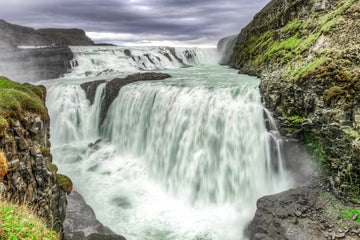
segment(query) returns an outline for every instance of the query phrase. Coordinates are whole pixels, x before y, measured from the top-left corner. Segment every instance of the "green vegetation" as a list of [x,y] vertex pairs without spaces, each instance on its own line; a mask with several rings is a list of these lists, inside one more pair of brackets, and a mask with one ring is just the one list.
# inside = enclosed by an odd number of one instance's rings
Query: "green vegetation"
[[49,163],[47,168],[52,174],[52,176],[55,176],[56,172],[57,174],[58,169],[57,165],[53,164],[54,163]]
[[308,149],[316,159],[319,164],[319,165],[323,170],[327,171],[329,168],[328,158],[326,154],[326,150],[323,144],[317,139],[313,136],[309,134],[305,134],[305,142]]
[[319,205],[323,206],[324,212],[324,217],[328,223],[328,224],[339,225],[345,229],[355,228],[356,230],[360,225],[360,217],[353,221],[354,214],[360,213],[359,209],[355,208],[350,204],[345,204],[338,200],[333,194],[326,192],[320,194],[318,199]]
[[58,239],[58,234],[54,231],[49,230],[42,220],[34,215],[30,209],[25,206],[21,206],[7,203],[6,201],[0,200],[0,235],[2,240],[54,240]]
[[347,134],[351,137],[356,139],[360,138],[360,134],[359,131],[356,130],[350,127],[346,129],[346,134]]
[[[352,220],[355,214],[360,214],[360,210],[358,209],[345,209],[347,210],[343,210],[341,215],[340,216],[340,217],[346,219],[344,220],[350,219]],[[360,222],[360,217],[359,216],[356,220],[359,224]]]
[[348,96],[348,92],[347,91],[342,89],[342,88],[338,86],[334,86],[329,89],[325,90],[323,94],[323,97],[326,102],[329,103],[333,100],[338,101],[339,98]]
[[43,156],[46,157],[50,157],[51,155],[50,149],[48,147],[42,146],[40,149],[42,153]]
[[12,81],[4,77],[0,77],[0,133],[2,133],[7,127],[10,122],[11,124],[11,119],[21,119],[23,114],[27,112],[35,113],[40,115],[43,120],[47,120],[48,116],[44,102],[46,94],[46,89],[42,86],[36,86],[29,84],[20,84]]
[[57,185],[67,193],[70,194],[72,190],[73,186],[72,182],[67,176],[59,174],[56,174],[56,177]]

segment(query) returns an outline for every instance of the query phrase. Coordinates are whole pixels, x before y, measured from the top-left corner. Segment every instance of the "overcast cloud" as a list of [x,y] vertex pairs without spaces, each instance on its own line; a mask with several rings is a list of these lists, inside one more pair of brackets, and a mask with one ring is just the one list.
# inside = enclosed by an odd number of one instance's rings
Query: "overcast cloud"
[[0,17],[11,23],[29,26],[35,28],[46,28],[50,27],[63,28],[83,28],[94,41],[109,41],[130,44],[172,43],[192,45],[201,44],[215,45],[221,37],[237,34],[269,0],[79,0],[75,1],[71,0],[1,0]]

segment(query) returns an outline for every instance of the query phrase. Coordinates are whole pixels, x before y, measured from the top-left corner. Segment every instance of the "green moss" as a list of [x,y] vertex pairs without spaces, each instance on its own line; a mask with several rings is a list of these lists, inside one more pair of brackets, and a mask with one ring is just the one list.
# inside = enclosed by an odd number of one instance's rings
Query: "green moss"
[[42,153],[43,156],[46,157],[50,157],[51,155],[50,149],[44,146],[43,145],[40,149]]
[[295,35],[283,41],[279,41],[274,44],[273,45],[271,49],[265,53],[266,56],[271,59],[272,55],[276,52],[278,52],[281,50],[295,50],[295,49],[299,44],[301,41],[302,40],[298,38],[298,33],[295,34]]
[[326,150],[324,146],[318,139],[313,136],[309,134],[305,134],[304,136],[305,138],[305,142],[308,149],[311,153],[316,159],[319,164],[320,167],[324,170],[328,170],[329,168],[329,164],[327,160]]
[[328,58],[323,56],[324,57],[318,58],[315,60],[306,64],[305,66],[301,67],[295,71],[293,72],[295,79],[298,79],[303,76],[310,72],[310,71],[315,69],[315,68],[319,66],[328,60]]
[[56,174],[56,177],[57,185],[63,190],[67,193],[70,194],[72,190],[73,186],[72,182],[67,176],[59,174]]
[[36,86],[29,84],[20,84],[12,81],[4,77],[0,77],[0,115],[4,119],[9,120],[13,118],[20,119],[24,113],[29,112],[39,114],[43,120],[48,120],[47,110],[44,104],[46,93],[46,88],[42,86]]
[[[352,218],[353,218],[355,214],[360,214],[360,210],[358,209],[345,209],[347,210],[343,210],[341,216],[340,214],[340,218],[342,218],[346,220],[352,220]],[[359,216],[356,220],[359,224],[360,222],[360,217]]]
[[35,216],[26,206],[20,206],[8,203],[0,199],[0,235],[2,240],[14,240],[18,239],[31,240],[54,240],[59,239],[58,234],[54,231],[50,231],[44,223],[44,221]]
[[323,97],[326,102],[329,103],[333,100],[338,101],[339,98],[343,98],[348,96],[348,92],[347,91],[342,89],[342,88],[338,86],[334,86],[329,89],[325,90],[323,94]]
[[287,31],[292,31],[298,29],[301,23],[302,22],[298,19],[294,19],[293,21],[286,25],[284,29]]
[[346,129],[345,133],[351,137],[356,139],[360,138],[360,134],[359,131],[356,130],[350,127]]
[[289,121],[294,122],[304,122],[305,120],[306,119],[299,117],[301,116],[295,115],[291,115],[293,116],[288,116],[285,118]]
[[6,129],[7,129],[9,125],[6,119],[4,119],[1,115],[0,118],[0,136],[1,136],[5,135],[6,131]]
[[57,165],[53,164],[54,163],[49,163],[47,169],[48,167],[48,170],[53,174],[51,175],[56,175],[56,173],[58,170],[58,169]]

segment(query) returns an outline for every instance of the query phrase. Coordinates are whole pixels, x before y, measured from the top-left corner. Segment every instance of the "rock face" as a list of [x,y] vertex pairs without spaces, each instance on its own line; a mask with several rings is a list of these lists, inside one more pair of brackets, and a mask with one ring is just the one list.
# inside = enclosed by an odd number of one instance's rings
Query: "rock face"
[[85,91],[87,99],[90,101],[91,105],[93,104],[96,93],[97,87],[101,84],[107,81],[105,80],[97,80],[95,81],[83,83],[79,86]]
[[90,38],[86,36],[85,32],[81,29],[75,29],[77,28],[69,29],[45,28],[47,29],[38,29],[37,32],[43,35],[48,38],[51,42],[59,45],[72,46],[92,46],[95,44],[94,43]]
[[65,235],[67,240],[77,240],[84,239],[87,235],[86,239],[94,239],[125,240],[125,238],[121,236],[115,234],[108,228],[98,221],[92,208],[88,205],[86,203],[82,196],[78,192],[74,191],[68,196],[68,207],[66,211],[66,218],[64,222]]
[[327,179],[339,196],[355,200],[359,198],[360,176],[360,84],[359,76],[360,68],[360,22],[356,19],[360,18],[360,2],[351,0],[338,1],[324,0],[299,0],[295,1],[273,0],[255,16],[253,21],[246,27],[240,33],[230,61],[231,66],[239,69],[241,73],[259,76],[262,80],[260,90],[266,107],[275,113],[280,125],[287,135],[303,140],[314,154]]
[[21,26],[9,23],[3,20],[0,20],[0,49],[4,49],[15,48],[18,46],[47,46],[53,44],[64,46],[91,46],[95,43],[87,36],[83,30],[74,28],[75,29],[62,29],[54,28],[40,29],[36,30],[32,28],[28,27]]
[[[6,159],[7,168],[4,175],[0,180],[0,194],[10,201],[29,204],[36,214],[45,219],[47,224],[62,235],[63,231],[63,222],[65,218],[65,214],[67,202],[65,189],[69,188],[64,184],[71,184],[70,180],[63,175],[65,182],[59,183],[56,166],[52,164],[52,156],[50,152],[49,131],[49,119],[46,111],[42,114],[37,113],[35,109],[24,109],[20,112],[6,116],[7,110],[3,102],[0,107],[0,119],[2,119],[0,125],[5,126],[0,133],[0,148]],[[46,91],[45,87],[41,86],[37,88],[32,86],[30,91],[37,94],[39,100],[44,105],[40,108],[45,110],[45,99]],[[6,86],[13,85],[14,89],[27,88],[32,85],[17,85],[6,80],[2,80],[0,87],[0,96],[2,101]],[[22,107],[27,106],[26,101],[34,101],[33,95],[26,95],[23,92],[18,100]],[[7,87],[7,91],[14,91],[11,87]]]
[[54,48],[48,48],[26,49],[0,50],[0,75],[6,76],[16,81],[22,82],[27,81],[33,82],[38,80],[58,78],[69,71],[70,67],[70,62],[73,58],[73,54],[68,47],[58,47]]
[[326,239],[358,239],[360,236],[360,226],[349,217],[344,217],[344,212],[348,212],[356,206],[349,204],[346,206],[340,202],[319,183],[314,180],[310,185],[286,191],[282,193],[269,196],[264,196],[257,201],[257,210],[253,220],[248,226],[245,233],[250,240],[298,240],[307,239],[311,240]]
[[[119,94],[120,89],[124,86],[133,82],[139,81],[158,80],[162,80],[171,77],[169,74],[160,73],[152,72],[147,72],[145,73],[138,73],[130,75],[124,78],[116,78],[107,83],[105,89],[105,93],[101,108],[101,123],[102,123],[111,104]],[[81,84],[82,89],[86,92],[87,98],[92,103],[95,97],[96,90],[99,84],[103,83],[103,80],[99,80],[95,81],[89,82]]]

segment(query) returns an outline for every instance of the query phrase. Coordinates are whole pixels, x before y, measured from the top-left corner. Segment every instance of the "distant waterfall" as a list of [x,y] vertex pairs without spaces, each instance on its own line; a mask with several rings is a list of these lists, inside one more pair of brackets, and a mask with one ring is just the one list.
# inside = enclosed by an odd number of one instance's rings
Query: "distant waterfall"
[[[157,240],[220,240],[242,240],[242,230],[254,214],[256,200],[261,196],[284,190],[291,186],[291,179],[282,165],[281,153],[273,154],[270,145],[272,141],[279,143],[276,130],[269,133],[265,128],[264,109],[261,104],[257,78],[237,74],[236,70],[217,65],[201,65],[206,61],[212,62],[209,50],[199,50],[156,48],[152,51],[146,50],[154,64],[144,55],[145,51],[133,48],[128,52],[125,48],[93,49],[78,50],[77,65],[71,74],[80,74],[86,70],[102,72],[108,67],[116,71],[123,68],[115,68],[120,63],[132,70],[144,65],[148,68],[164,66],[172,78],[160,81],[137,82],[122,87],[119,94],[110,107],[103,124],[99,128],[99,111],[103,98],[104,83],[97,88],[94,104],[90,104],[79,85],[90,78],[68,78],[48,83],[48,96],[47,103],[51,120],[51,138],[54,161],[64,173],[70,176],[76,189],[81,192],[95,211],[98,218],[116,232],[134,240],[152,239]],[[135,64],[139,56],[145,64]],[[275,145],[275,152],[279,150],[281,144]],[[168,53],[172,62],[163,54]],[[192,67],[180,68],[192,63]],[[162,61],[155,61],[157,55]],[[272,161],[278,163],[275,169]]]
[[217,64],[219,60],[219,56],[215,48],[184,48],[162,47],[135,47],[130,48],[126,47],[70,47],[74,54],[74,58],[71,62],[72,72],[66,76],[71,77],[84,77],[89,76],[102,77],[113,76],[117,74],[132,72],[158,70],[173,68],[187,67],[195,65],[202,65]]

